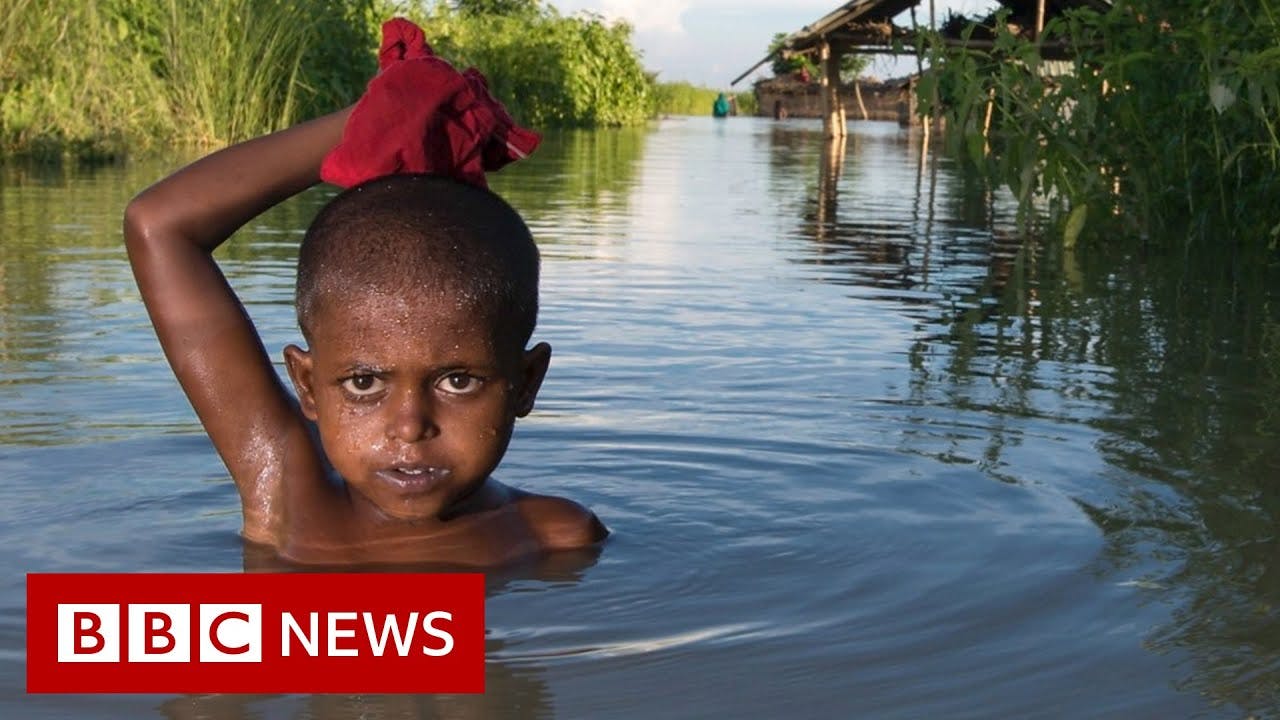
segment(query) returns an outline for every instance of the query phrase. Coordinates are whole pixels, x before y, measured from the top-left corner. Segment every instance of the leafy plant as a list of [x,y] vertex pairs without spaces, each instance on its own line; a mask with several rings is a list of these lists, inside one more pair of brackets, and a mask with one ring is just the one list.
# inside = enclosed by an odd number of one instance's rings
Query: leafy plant
[[774,54],[771,66],[772,71],[775,77],[781,77],[801,73],[805,73],[814,78],[818,77],[820,70],[808,55],[794,55],[788,56],[780,51],[787,37],[787,33],[776,33],[771,40],[768,51]]
[[644,122],[653,115],[652,85],[631,42],[631,27],[623,23],[609,23],[596,14],[562,15],[548,6],[531,15],[463,13],[441,5],[407,7],[407,15],[424,26],[436,52],[460,67],[475,66],[487,76],[492,93],[506,104],[515,117],[535,127],[579,127],[636,125]]
[[[927,45],[932,72],[918,85],[921,111],[946,116],[951,149],[997,184],[1008,185],[1029,217],[1034,208],[1048,209],[1051,221],[1065,224],[1072,208],[1088,207],[1082,240],[1102,237],[1106,228],[1140,234],[1152,243],[1175,243],[1215,238],[1274,247],[1280,234],[1280,216],[1271,208],[1280,188],[1280,144],[1276,125],[1280,112],[1280,21],[1267,0],[1231,0],[1209,4],[1188,1],[1117,0],[1106,13],[1081,8],[1050,21],[1039,41],[1013,34],[1003,13],[981,28],[993,37],[991,50],[950,49],[937,41]],[[1063,46],[1071,50],[1071,60],[1056,64],[1041,60],[1041,45]],[[968,40],[979,26],[970,23],[961,33]],[[1083,210],[1072,230],[1079,234]]]

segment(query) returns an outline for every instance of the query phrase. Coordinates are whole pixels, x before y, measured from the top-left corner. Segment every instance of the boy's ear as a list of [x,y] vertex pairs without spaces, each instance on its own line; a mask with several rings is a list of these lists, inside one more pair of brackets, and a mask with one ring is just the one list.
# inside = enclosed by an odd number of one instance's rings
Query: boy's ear
[[317,421],[317,416],[314,389],[314,380],[312,372],[312,358],[309,352],[291,344],[284,348],[284,356],[286,367],[298,397],[301,411],[305,417],[313,422]]
[[548,370],[552,350],[549,344],[543,342],[524,352],[522,360],[522,380],[515,403],[515,417],[524,417],[532,411],[537,394]]

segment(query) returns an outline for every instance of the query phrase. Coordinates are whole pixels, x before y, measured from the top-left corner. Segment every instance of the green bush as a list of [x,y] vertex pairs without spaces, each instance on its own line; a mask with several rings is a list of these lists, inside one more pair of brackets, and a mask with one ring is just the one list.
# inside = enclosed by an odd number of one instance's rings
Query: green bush
[[587,14],[565,17],[546,5],[507,14],[481,14],[455,10],[444,4],[409,6],[407,16],[422,25],[436,52],[462,69],[472,65],[485,74],[494,95],[503,101],[516,119],[535,127],[585,127],[637,125],[653,115],[653,95],[638,55],[631,43],[631,28],[624,23],[608,23],[598,16]]
[[99,158],[179,144],[217,145],[272,131],[354,101],[375,72],[379,23],[397,13],[419,20],[436,50],[459,66],[475,65],[489,78],[492,90],[521,122],[539,128],[637,125],[653,116],[653,95],[626,25],[587,15],[565,17],[533,0],[464,3],[462,11],[441,3],[347,0],[64,0],[54,13],[48,0],[7,0],[0,5],[0,154]]
[[[1107,13],[1078,9],[1047,25],[1043,42],[1063,43],[1075,50],[1068,72],[1050,75],[1034,41],[1012,35],[1000,16],[993,24],[995,47],[989,52],[952,51],[937,45],[930,51],[937,73],[928,75],[918,88],[923,112],[927,112],[936,90],[950,129],[951,147],[995,182],[1008,185],[1026,209],[1045,204],[1073,240],[1086,218],[1095,238],[1108,228],[1153,242],[1174,244],[1203,238],[1236,239],[1253,246],[1275,247],[1280,233],[1280,218],[1272,208],[1280,190],[1280,141],[1276,132],[1280,111],[1280,18],[1267,0],[1229,0],[1213,3],[1174,0],[1117,0]],[[988,98],[992,99],[990,153],[985,152],[982,129],[986,121]]]

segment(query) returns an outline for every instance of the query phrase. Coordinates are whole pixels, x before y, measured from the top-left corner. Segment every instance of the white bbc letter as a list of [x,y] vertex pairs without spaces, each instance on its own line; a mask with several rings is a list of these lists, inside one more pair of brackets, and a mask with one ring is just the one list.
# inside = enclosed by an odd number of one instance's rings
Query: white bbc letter
[[119,604],[57,604],[58,622],[58,663],[80,662],[119,662],[121,644],[119,611]]
[[387,615],[384,619],[381,634],[377,634],[371,612],[362,613],[367,635],[372,652],[375,657],[383,657],[389,636],[393,639],[399,656],[404,657],[408,655],[412,638],[418,619],[418,612],[414,611],[409,614],[404,633],[402,635],[397,615],[393,613]]
[[319,647],[318,624],[318,614],[314,612],[309,613],[310,625],[310,633],[306,635],[291,613],[285,611],[282,615],[282,622],[281,655],[285,657],[290,656],[290,635],[296,636],[306,653],[313,657],[317,656]]
[[200,662],[241,662],[256,663],[262,661],[262,606],[258,604],[200,604]]
[[337,641],[338,637],[349,638],[355,638],[355,629],[338,629],[336,624],[340,621],[354,621],[357,617],[356,612],[334,612],[328,614],[328,656],[358,656],[358,648],[337,648]]
[[128,609],[128,662],[189,662],[191,653],[190,632],[190,606],[186,604],[129,604]]
[[423,620],[423,628],[426,633],[443,641],[443,647],[438,649],[428,647],[424,645],[422,649],[424,654],[434,657],[439,657],[447,655],[452,651],[454,644],[453,636],[447,632],[433,627],[431,623],[435,620],[440,619],[452,621],[452,613],[441,611],[433,611],[425,616]]

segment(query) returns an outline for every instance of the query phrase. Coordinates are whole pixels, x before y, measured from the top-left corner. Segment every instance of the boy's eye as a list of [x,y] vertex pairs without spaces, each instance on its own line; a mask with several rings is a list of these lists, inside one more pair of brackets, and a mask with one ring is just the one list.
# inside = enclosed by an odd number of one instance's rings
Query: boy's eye
[[355,375],[343,380],[341,384],[342,388],[349,393],[356,396],[367,396],[375,394],[382,390],[384,384],[381,379],[373,375]]
[[481,378],[466,373],[458,372],[449,374],[443,378],[437,383],[437,387],[447,393],[460,395],[473,393],[479,390],[483,382]]

